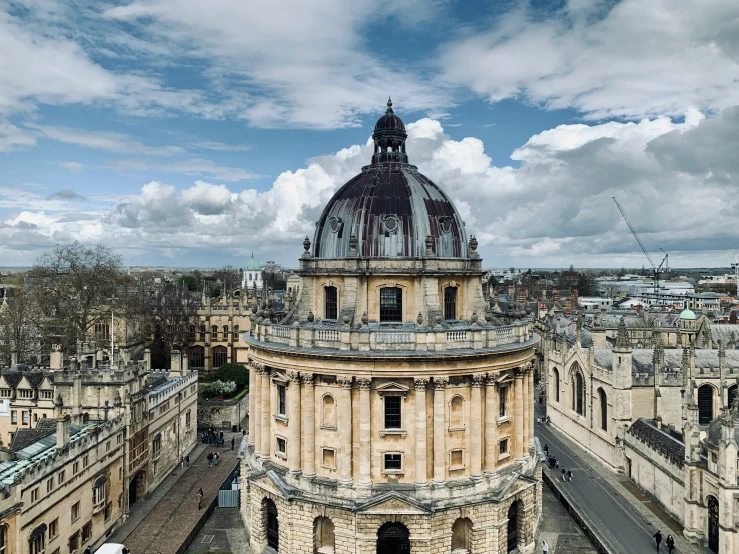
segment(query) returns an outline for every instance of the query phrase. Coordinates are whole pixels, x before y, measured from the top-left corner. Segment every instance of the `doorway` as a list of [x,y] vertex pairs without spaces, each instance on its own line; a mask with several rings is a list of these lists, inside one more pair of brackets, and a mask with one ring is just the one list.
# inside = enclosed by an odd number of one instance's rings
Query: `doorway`
[[380,527],[378,531],[377,548],[377,554],[410,554],[409,530],[402,524],[397,522],[387,522]]
[[517,550],[518,546],[518,537],[517,533],[518,523],[518,502],[511,503],[508,513],[507,536],[507,552],[513,552]]
[[719,504],[717,499],[712,496],[708,496],[707,502],[708,508],[708,546],[711,551],[717,553],[719,552]]
[[267,545],[276,552],[279,550],[279,527],[277,510],[276,506],[272,500],[267,499],[266,501],[267,507]]
[[142,471],[138,471],[131,479],[129,483],[129,510],[137,501],[142,499],[144,495],[144,485],[145,475]]

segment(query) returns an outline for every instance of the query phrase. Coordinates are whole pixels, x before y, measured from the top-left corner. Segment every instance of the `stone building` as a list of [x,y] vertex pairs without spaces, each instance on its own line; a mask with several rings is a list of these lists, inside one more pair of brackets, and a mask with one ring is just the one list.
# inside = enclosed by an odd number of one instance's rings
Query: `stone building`
[[125,471],[124,418],[120,415],[102,421],[88,420],[79,425],[73,424],[69,415],[60,413],[57,417],[40,419],[35,427],[22,429],[15,435],[9,452],[4,452],[4,461],[0,462],[0,479],[3,484],[3,493],[0,497],[0,548],[4,554],[29,554],[82,552],[88,546],[95,550],[119,521],[125,512],[123,489]]
[[295,305],[278,325],[255,313],[251,334],[245,334],[250,370],[249,443],[241,472],[246,478],[241,506],[255,552],[267,549],[294,554],[320,552],[403,553],[472,552],[477,553],[534,552],[534,535],[541,513],[541,477],[534,446],[533,383],[531,364],[538,337],[525,313],[515,322],[502,326],[487,308],[481,289],[481,261],[474,236],[468,239],[460,215],[444,192],[407,162],[404,126],[388,102],[387,113],[378,121],[373,134],[375,150],[371,163],[337,192],[325,208],[317,226],[313,243],[306,237],[300,263],[300,295]]
[[261,264],[255,259],[252,252],[251,258],[244,264],[241,289],[243,291],[251,290],[254,286],[258,290],[263,289],[263,272]]

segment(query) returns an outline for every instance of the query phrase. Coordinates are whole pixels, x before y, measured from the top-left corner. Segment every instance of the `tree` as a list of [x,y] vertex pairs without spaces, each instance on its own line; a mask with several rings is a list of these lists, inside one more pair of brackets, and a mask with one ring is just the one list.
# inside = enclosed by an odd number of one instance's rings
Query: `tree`
[[32,312],[34,305],[31,296],[22,284],[16,288],[9,288],[5,304],[0,304],[0,365],[8,364],[11,359],[11,352],[16,351],[19,362],[28,362],[38,338],[37,327],[33,324],[34,318]]
[[198,281],[196,277],[192,275],[183,275],[178,279],[178,283],[184,286],[188,291],[192,292],[198,290]]
[[581,273],[578,278],[577,285],[578,295],[584,297],[593,296],[597,296],[597,287],[596,282],[594,276],[590,273]]
[[172,350],[184,348],[186,344],[190,325],[194,318],[195,309],[187,289],[179,283],[167,283],[162,286],[149,301],[148,310],[148,326],[153,340],[151,345],[152,365],[159,367],[169,367]]
[[612,299],[616,297],[621,290],[622,290],[620,286],[614,283],[603,283],[598,286],[599,290],[608,298]]
[[68,245],[58,245],[53,251],[42,254],[28,275],[29,290],[37,309],[33,311],[37,314],[35,323],[39,326],[44,342],[60,343],[65,351],[70,351],[77,340],[85,340],[91,328],[102,320],[109,321],[111,310],[117,308],[116,294],[122,260],[120,256],[104,246],[87,247],[78,242]]
[[215,379],[222,381],[233,381],[236,385],[238,391],[249,388],[249,370],[241,364],[231,363],[227,363],[218,368],[215,374]]
[[[214,272],[213,277],[220,285],[219,289],[215,287],[212,289],[215,293],[216,290],[221,291],[226,295],[230,295],[233,291],[235,289],[240,286],[239,271],[231,266],[224,266],[223,268]],[[219,296],[220,294],[214,295]]]

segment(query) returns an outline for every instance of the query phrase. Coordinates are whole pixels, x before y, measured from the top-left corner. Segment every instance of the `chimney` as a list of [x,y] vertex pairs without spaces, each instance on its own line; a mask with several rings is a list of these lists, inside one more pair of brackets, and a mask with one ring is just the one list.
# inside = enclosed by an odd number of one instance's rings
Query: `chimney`
[[63,369],[63,356],[60,344],[54,344],[51,351],[50,358],[50,369],[54,370]]
[[58,450],[62,450],[68,447],[70,440],[70,433],[71,427],[70,416],[67,414],[62,414],[57,419],[56,447]]
[[181,356],[181,352],[178,350],[172,350],[171,355],[171,359],[170,372],[180,372],[182,368]]
[[144,363],[146,371],[151,369],[151,350],[147,348],[147,349],[144,350]]
[[11,365],[15,365],[18,364],[18,352],[14,350],[12,350],[11,353]]
[[188,375],[189,373],[189,366],[188,357],[186,353],[182,353],[182,361],[181,365],[182,369],[182,376],[184,377]]

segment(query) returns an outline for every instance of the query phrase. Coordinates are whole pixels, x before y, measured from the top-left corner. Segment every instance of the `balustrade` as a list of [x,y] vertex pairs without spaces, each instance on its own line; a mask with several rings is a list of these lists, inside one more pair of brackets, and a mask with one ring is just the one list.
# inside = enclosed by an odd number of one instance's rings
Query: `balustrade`
[[340,336],[338,330],[322,329],[317,329],[317,340],[320,341],[331,342],[335,342],[339,341]]

